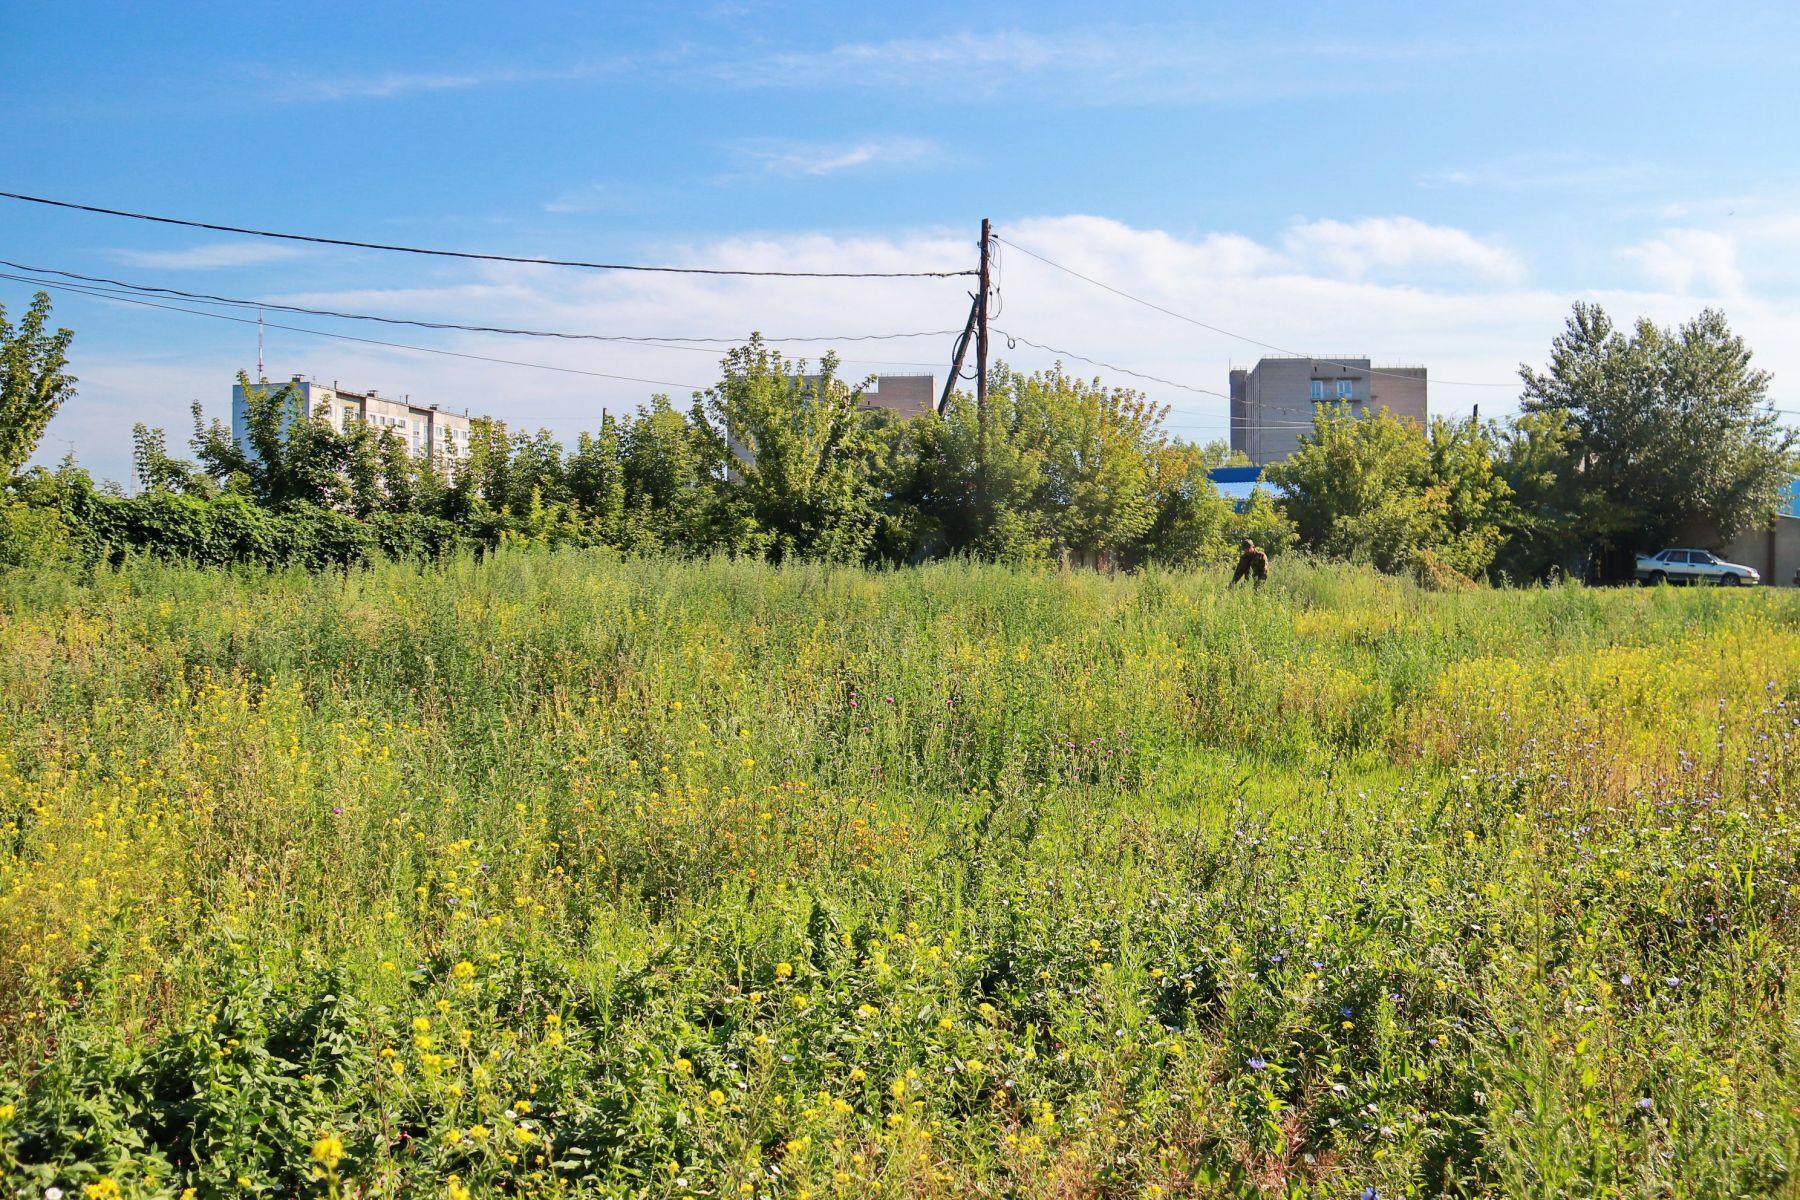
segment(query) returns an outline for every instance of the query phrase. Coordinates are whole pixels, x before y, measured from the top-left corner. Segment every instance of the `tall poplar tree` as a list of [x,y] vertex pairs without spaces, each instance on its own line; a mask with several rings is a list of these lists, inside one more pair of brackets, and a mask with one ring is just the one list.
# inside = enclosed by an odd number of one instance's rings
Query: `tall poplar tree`
[[15,476],[34,452],[48,424],[63,403],[75,394],[75,378],[64,370],[73,333],[67,327],[47,332],[51,304],[47,294],[39,291],[16,329],[7,318],[4,306],[0,304],[0,484]]

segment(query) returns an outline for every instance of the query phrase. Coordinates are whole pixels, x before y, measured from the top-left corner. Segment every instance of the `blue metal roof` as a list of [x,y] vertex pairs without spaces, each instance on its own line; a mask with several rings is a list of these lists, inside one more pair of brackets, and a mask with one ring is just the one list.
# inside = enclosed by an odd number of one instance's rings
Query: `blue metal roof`
[[1230,466],[1211,469],[1208,474],[1215,484],[1234,483],[1254,483],[1261,480],[1263,468],[1252,465],[1248,466]]
[[1231,501],[1234,507],[1241,511],[1259,487],[1275,491],[1272,485],[1266,483],[1263,478],[1263,468],[1251,465],[1215,468],[1209,470],[1209,477],[1221,496]]

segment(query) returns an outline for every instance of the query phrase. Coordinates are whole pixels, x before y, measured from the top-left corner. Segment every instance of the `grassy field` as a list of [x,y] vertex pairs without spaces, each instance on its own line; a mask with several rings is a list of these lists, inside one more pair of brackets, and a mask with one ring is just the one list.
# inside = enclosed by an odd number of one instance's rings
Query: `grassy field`
[[1792,1194],[1800,1182],[1799,932],[1800,600],[1765,590],[1428,592],[1368,573],[1285,564],[1262,593],[1226,592],[1220,575],[1103,577],[946,565],[904,572],[636,562],[566,552],[320,576],[237,574],[138,564],[116,573],[0,577],[0,1195],[609,1195],[658,1197],[1131,1196],[1724,1196]]

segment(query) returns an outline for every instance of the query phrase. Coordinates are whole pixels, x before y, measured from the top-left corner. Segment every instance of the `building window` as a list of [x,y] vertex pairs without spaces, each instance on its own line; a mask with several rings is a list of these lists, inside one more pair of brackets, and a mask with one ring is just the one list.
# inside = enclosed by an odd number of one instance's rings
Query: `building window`
[[1314,401],[1320,401],[1324,399],[1324,383],[1320,380],[1313,380],[1311,384],[1311,399]]
[[1344,380],[1337,381],[1337,395],[1339,399],[1347,400],[1351,398],[1352,394],[1352,381]]

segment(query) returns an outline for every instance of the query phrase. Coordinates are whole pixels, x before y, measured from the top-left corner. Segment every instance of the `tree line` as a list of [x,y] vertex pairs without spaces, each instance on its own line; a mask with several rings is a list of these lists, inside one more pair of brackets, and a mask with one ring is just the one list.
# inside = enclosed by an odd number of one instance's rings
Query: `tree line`
[[1646,321],[1618,330],[1598,306],[1577,304],[1544,369],[1522,368],[1521,414],[1504,420],[1411,422],[1323,405],[1295,455],[1265,471],[1269,485],[1237,505],[1219,493],[1208,472],[1235,461],[1226,443],[1194,444],[1169,435],[1166,410],[1139,392],[1064,373],[992,368],[985,407],[958,391],[940,412],[908,418],[871,406],[830,354],[812,370],[753,337],[723,357],[718,382],[682,407],[660,394],[631,414],[608,414],[571,444],[494,419],[474,419],[466,454],[415,456],[392,431],[305,414],[294,388],[248,381],[244,440],[196,403],[189,458],[171,454],[165,430],[134,428],[134,490],[96,480],[70,458],[56,469],[24,468],[52,415],[75,391],[66,367],[71,331],[49,329],[49,301],[40,293],[16,328],[0,313],[0,566],[75,559],[98,564],[138,552],[211,564],[342,566],[376,557],[427,558],[506,544],[609,548],[626,553],[715,554],[901,565],[949,556],[1129,569],[1151,563],[1181,567],[1225,560],[1246,536],[1276,554],[1295,547],[1433,581],[1628,575],[1630,555],[1700,521],[1728,536],[1769,518],[1785,492],[1793,440],[1767,409],[1768,374],[1751,368],[1749,350],[1714,310],[1670,331]]

